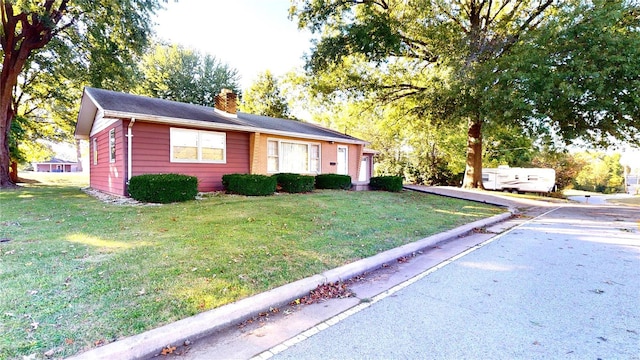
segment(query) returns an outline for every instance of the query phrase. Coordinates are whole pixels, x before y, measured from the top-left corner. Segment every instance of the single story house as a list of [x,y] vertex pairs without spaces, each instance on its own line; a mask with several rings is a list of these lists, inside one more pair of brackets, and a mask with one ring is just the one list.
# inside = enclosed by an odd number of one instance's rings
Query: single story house
[[47,161],[39,162],[33,162],[32,165],[35,172],[78,172],[78,163],[74,162],[68,161],[54,157]]
[[270,174],[289,172],[312,175],[330,173],[350,175],[355,187],[366,187],[372,174],[374,152],[365,149],[366,141],[306,122],[248,114],[236,111],[236,94],[224,89],[217,97],[214,108],[87,87],[83,93],[75,133],[75,138],[89,140],[90,151],[89,166],[91,188],[113,194],[127,196],[127,182],[134,175],[154,173],[179,173],[198,177],[200,192],[222,190],[221,176],[232,173]]

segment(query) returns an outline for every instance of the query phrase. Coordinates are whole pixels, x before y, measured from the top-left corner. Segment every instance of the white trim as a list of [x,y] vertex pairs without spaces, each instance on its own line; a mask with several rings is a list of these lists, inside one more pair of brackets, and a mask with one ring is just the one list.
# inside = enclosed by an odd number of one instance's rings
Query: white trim
[[[283,167],[283,162],[282,143],[301,144],[307,146],[307,168],[304,174],[322,174],[322,144],[319,142],[308,142],[296,140],[283,139],[275,138],[267,138],[267,173],[273,174],[281,172]],[[268,168],[268,144],[271,140],[278,144],[278,171],[270,171]],[[318,168],[311,171],[310,167],[312,162],[311,155],[311,146],[318,146]]]
[[127,144],[127,179],[130,180],[132,176],[132,140],[133,136],[132,132],[132,128],[136,120],[135,118],[131,118],[128,126],[127,139],[128,139]]
[[96,119],[94,120],[92,128],[90,132],[90,137],[94,136],[116,123],[119,119],[115,118],[107,118],[96,115]]
[[[175,163],[201,163],[222,164],[226,164],[227,135],[226,132],[216,132],[203,130],[171,127],[170,130],[170,162]],[[197,150],[197,159],[175,159],[174,156],[174,143],[173,145],[174,138],[173,134],[178,132],[187,133],[196,133],[197,139],[195,146]],[[222,135],[223,146],[222,150],[223,160],[202,160],[202,134]]]

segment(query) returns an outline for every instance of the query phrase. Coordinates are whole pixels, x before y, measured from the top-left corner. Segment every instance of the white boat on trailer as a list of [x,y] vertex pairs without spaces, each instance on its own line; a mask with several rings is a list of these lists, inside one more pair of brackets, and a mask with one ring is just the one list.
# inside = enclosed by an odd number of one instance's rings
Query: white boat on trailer
[[483,168],[482,173],[483,187],[488,190],[492,190],[514,192],[524,193],[524,192],[547,193],[555,190],[555,170],[551,168],[522,168],[516,167],[512,168],[506,165],[495,168]]

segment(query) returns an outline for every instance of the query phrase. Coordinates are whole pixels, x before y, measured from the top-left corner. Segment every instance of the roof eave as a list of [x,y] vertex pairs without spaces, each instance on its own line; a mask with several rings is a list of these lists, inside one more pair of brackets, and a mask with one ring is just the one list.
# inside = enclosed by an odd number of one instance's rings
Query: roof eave
[[370,143],[357,139],[348,139],[326,136],[317,136],[300,133],[274,130],[250,126],[234,125],[204,121],[151,115],[117,111],[106,110],[103,116],[109,118],[134,118],[138,121],[144,121],[172,125],[178,125],[220,130],[232,130],[245,132],[260,133],[283,136],[314,140],[327,141],[331,141],[343,143],[367,145]]
[[101,108],[98,103],[85,89],[82,97],[75,130],[74,135],[75,139],[84,140],[89,139],[91,130],[94,122],[97,111]]

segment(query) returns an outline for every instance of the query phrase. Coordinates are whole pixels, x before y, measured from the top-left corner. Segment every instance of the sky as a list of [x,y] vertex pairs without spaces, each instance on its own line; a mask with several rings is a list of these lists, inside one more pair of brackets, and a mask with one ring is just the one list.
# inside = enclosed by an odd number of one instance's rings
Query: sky
[[169,0],[164,9],[157,13],[155,31],[159,39],[194,49],[214,56],[222,62],[239,71],[241,77],[240,84],[244,91],[256,80],[258,75],[266,70],[270,70],[275,76],[280,76],[293,69],[304,65],[303,56],[311,47],[311,32],[298,30],[296,22],[288,19],[289,0],[180,0],[176,2]]

